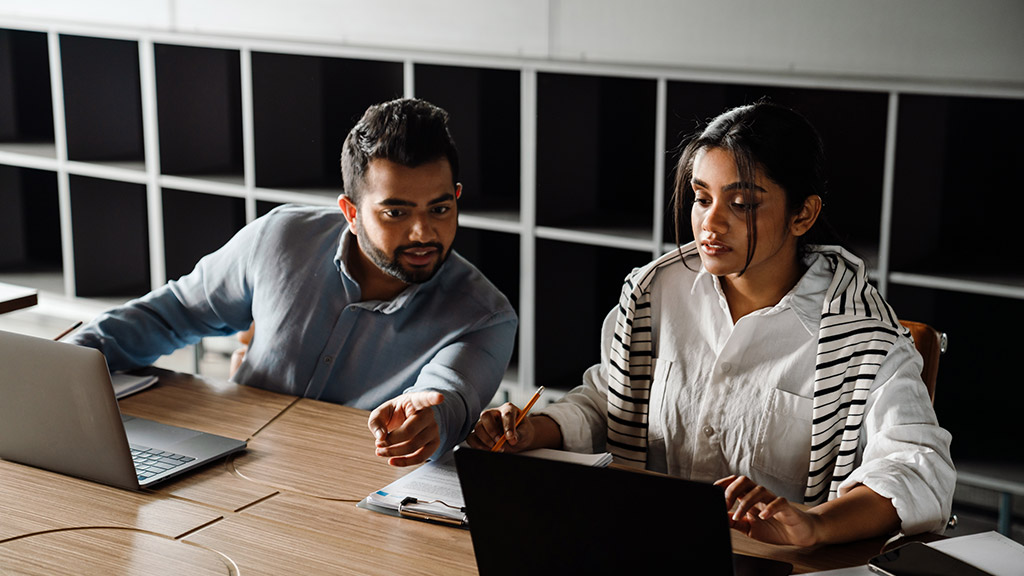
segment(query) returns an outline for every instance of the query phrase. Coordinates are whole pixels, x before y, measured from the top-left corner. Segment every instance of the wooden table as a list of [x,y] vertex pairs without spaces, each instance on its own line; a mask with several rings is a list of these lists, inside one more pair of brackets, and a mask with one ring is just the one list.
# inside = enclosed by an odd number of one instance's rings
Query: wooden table
[[0,283],[0,313],[5,313],[36,305],[38,303],[37,298],[37,290],[4,283]]
[[[121,401],[122,412],[250,441],[246,451],[167,484],[139,492],[125,491],[0,460],[0,572],[42,574],[320,574],[477,574],[469,531],[380,514],[356,507],[356,502],[408,471],[388,466],[373,454],[373,439],[366,426],[367,412],[342,406],[286,396],[224,382],[161,371],[159,385]],[[807,550],[758,543],[734,532],[735,551],[792,562],[797,573],[862,564],[881,549],[881,540]]]

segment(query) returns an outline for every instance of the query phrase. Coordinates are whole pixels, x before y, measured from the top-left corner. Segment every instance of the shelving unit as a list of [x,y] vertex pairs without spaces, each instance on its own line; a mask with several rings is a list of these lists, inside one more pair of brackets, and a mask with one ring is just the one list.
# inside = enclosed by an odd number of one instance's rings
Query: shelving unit
[[195,176],[237,185],[244,184],[244,159],[242,126],[241,63],[239,50],[154,44],[155,70],[160,173],[166,175]]
[[134,297],[186,272],[247,222],[286,202],[333,206],[340,191],[338,157],[344,136],[369,104],[405,95],[426,98],[447,109],[463,161],[460,231],[455,245],[507,294],[520,315],[520,333],[504,391],[518,401],[542,384],[556,391],[570,389],[598,356],[600,322],[616,301],[622,277],[674,245],[670,204],[676,146],[698,123],[726,109],[765,96],[803,111],[818,127],[826,143],[831,194],[825,208],[850,247],[870,263],[874,279],[902,317],[927,322],[950,334],[951,350],[943,359],[936,408],[961,455],[1006,459],[1018,452],[998,438],[1014,438],[1012,405],[1001,401],[1021,380],[1006,361],[1015,344],[993,335],[988,317],[1024,319],[1024,261],[1016,251],[1014,216],[1023,207],[1012,168],[1024,152],[1024,142],[1003,140],[1024,126],[1024,89],[976,89],[966,85],[733,72],[416,52],[121,29],[64,32],[58,27],[0,30],[0,202],[9,207],[0,218],[0,272],[48,269],[62,277],[66,297]]

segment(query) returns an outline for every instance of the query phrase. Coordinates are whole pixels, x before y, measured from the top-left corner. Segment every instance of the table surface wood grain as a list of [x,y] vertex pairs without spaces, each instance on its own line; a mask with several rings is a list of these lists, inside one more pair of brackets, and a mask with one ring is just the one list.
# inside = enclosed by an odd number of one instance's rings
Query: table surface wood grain
[[[477,574],[471,539],[467,530],[394,517],[356,507],[359,500],[410,471],[392,467],[373,454],[373,439],[366,426],[367,412],[333,404],[287,396],[221,381],[152,369],[161,378],[156,386],[120,401],[124,413],[248,440],[247,450],[157,487],[137,492],[122,490],[0,460],[0,565],[6,572],[32,574],[278,574],[300,571],[305,574]],[[882,549],[882,539],[809,549],[764,544],[732,532],[734,551],[791,562],[796,573],[860,565]]]

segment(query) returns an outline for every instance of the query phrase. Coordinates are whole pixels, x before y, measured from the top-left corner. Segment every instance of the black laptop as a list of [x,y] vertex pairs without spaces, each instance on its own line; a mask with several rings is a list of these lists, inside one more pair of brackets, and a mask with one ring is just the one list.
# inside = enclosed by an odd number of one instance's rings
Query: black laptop
[[792,564],[732,553],[723,489],[712,485],[665,476],[613,468],[603,468],[460,447],[455,452],[456,466],[465,503],[477,565],[481,576],[540,574],[691,574],[737,576],[752,574],[767,576],[791,574]]

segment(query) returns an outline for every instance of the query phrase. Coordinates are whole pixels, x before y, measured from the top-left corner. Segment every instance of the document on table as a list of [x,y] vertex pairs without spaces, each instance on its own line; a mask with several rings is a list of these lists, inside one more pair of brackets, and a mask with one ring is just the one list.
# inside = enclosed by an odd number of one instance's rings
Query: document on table
[[[468,528],[468,519],[464,509],[465,505],[454,460],[454,452],[449,451],[439,460],[429,462],[368,496],[357,506],[384,513],[460,526]],[[604,467],[610,463],[612,458],[609,453],[593,454],[583,454],[557,450],[539,449],[521,453],[521,455],[562,461],[591,466]]]
[[449,451],[439,460],[429,462],[383,488],[371,494],[359,504],[366,508],[395,515],[409,515],[414,518],[464,526],[468,523],[464,508],[464,501],[456,470],[453,451]]
[[[995,576],[1019,576],[1024,562],[1024,546],[994,531],[961,536],[930,542],[929,545],[947,554],[970,564]],[[878,576],[865,565],[848,568],[810,573],[819,576]]]
[[1021,575],[1021,568],[1024,564],[1024,546],[994,531],[968,535],[931,542],[929,545],[991,574],[995,576]]

